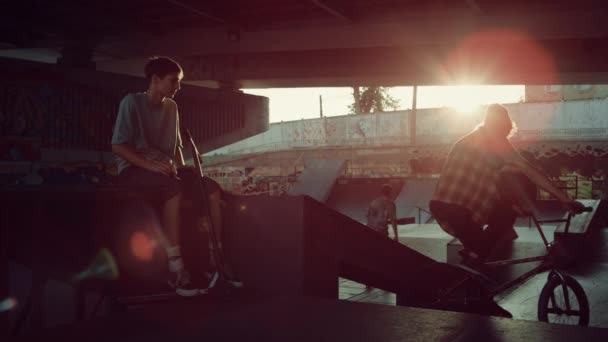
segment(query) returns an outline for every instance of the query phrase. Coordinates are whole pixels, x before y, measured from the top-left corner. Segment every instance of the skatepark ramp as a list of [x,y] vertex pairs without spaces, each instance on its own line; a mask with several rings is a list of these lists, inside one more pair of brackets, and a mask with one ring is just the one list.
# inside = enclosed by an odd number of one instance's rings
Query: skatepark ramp
[[327,201],[327,205],[331,208],[361,223],[365,223],[367,210],[369,204],[374,198],[379,197],[382,185],[386,183],[390,183],[397,194],[395,200],[398,218],[413,217],[416,219],[416,223],[428,223],[432,217],[428,212],[428,203],[432,196],[437,180],[435,179],[421,179],[413,178],[411,179],[392,180],[380,179],[364,179],[341,181],[337,183]]
[[227,257],[249,289],[268,296],[285,295],[311,295],[329,298],[338,298],[338,276],[343,277],[378,288],[399,294],[415,294],[420,297],[435,290],[449,279],[462,276],[462,270],[434,260],[414,250],[374,232],[362,224],[338,212],[307,196],[282,197],[254,196],[230,196],[227,201],[224,243]]
[[344,160],[334,160],[314,159],[306,162],[304,170],[299,176],[296,182],[289,187],[287,193],[292,196],[303,195],[307,195],[321,202],[325,202],[330,194],[331,190],[344,167]]
[[431,218],[428,206],[437,183],[437,179],[407,179],[395,201],[397,209],[397,217],[416,217],[416,223],[422,224],[428,223]]
[[[369,203],[375,198],[380,196],[382,185],[389,182],[383,179],[353,179],[351,180],[339,180],[332,190],[331,194],[326,202],[327,206],[363,224],[366,224],[366,216]],[[403,181],[397,182],[391,183],[395,192],[400,192],[403,185]]]

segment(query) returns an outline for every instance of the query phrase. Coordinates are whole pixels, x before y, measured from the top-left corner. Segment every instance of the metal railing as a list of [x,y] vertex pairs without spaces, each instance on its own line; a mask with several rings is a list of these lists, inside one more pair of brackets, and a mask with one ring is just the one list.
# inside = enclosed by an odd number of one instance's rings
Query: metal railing
[[401,208],[416,208],[417,210],[417,221],[420,225],[422,223],[421,220],[421,213],[423,212],[428,214],[429,216],[425,223],[426,223],[430,220],[434,218],[433,217],[432,213],[428,210],[419,206],[415,205],[408,205]]

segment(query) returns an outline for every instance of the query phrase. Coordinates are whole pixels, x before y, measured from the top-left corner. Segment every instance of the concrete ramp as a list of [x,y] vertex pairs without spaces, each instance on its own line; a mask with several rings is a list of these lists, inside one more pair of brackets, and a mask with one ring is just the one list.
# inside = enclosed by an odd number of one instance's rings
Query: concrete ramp
[[426,255],[379,234],[358,222],[306,196],[281,197],[255,196],[227,196],[226,216],[224,231],[224,246],[227,258],[250,290],[269,295],[312,295],[329,298],[338,298],[338,276],[395,293],[405,293],[418,294],[424,297],[431,295],[433,291],[463,277],[464,271],[447,264],[437,262]]
[[[397,217],[415,217],[417,223],[428,223],[432,216],[428,212],[429,209],[428,204],[436,187],[437,179],[407,179],[395,201],[397,209]],[[423,211],[418,209],[419,208],[425,209]]]
[[202,296],[157,306],[147,305],[111,316],[60,327],[42,330],[21,339],[31,341],[111,341],[116,342],[139,341],[213,341],[217,342],[240,341],[343,341],[356,342],[379,341],[391,342],[406,341],[482,341],[486,342],[507,341],[608,341],[608,330],[604,329],[506,319],[462,313],[341,301],[329,299],[305,297],[256,298],[245,300],[231,300]]
[[[350,181],[344,184],[337,184],[334,188],[327,202],[328,206],[357,221],[365,224],[368,205],[372,200],[380,195],[381,185],[387,183],[387,179],[370,179],[366,180]],[[412,217],[416,217],[416,223],[428,223],[432,216],[428,212],[428,204],[432,196],[437,180],[435,179],[407,179],[398,185],[393,180],[391,183],[395,191],[398,191],[395,201],[398,218]],[[419,208],[423,209],[420,213],[419,218]]]
[[[344,278],[379,289],[395,293],[398,305],[422,307],[443,310],[464,311],[485,314],[483,306],[463,307],[460,302],[439,302],[435,301],[437,293],[443,293],[469,276],[463,269],[445,262],[453,259],[447,245],[452,239],[435,224],[409,225],[400,228],[400,243],[375,232],[358,222],[306,196],[281,197],[255,196],[228,196],[224,234],[224,248],[227,258],[250,291],[265,296],[314,296],[334,299],[339,297],[338,278]],[[526,256],[543,255],[530,250],[540,245],[536,239],[530,245],[523,246],[519,243],[515,245],[516,252],[525,252]],[[520,240],[524,241],[524,235],[534,236],[534,231],[523,227]],[[467,289],[463,288],[452,294],[457,298]],[[477,282],[470,282],[473,290],[477,290]],[[460,247],[454,245],[454,252]]]
[[[441,262],[447,262],[450,258],[448,245],[455,239],[443,231],[438,224],[430,223],[432,224],[412,224],[401,226],[400,225],[398,230],[400,243],[436,261]],[[392,233],[390,235],[392,238]]]
[[320,202],[325,202],[329,196],[331,190],[337,178],[343,170],[344,164],[344,160],[326,160],[314,159],[307,162],[303,171],[300,175],[295,183],[291,185],[287,192],[290,196],[307,195]]

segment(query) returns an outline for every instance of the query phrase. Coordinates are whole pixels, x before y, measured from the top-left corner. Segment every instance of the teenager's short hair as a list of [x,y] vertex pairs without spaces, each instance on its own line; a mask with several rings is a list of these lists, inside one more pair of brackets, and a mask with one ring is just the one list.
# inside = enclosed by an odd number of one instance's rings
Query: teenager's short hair
[[183,77],[183,70],[179,63],[169,57],[161,56],[150,57],[144,68],[145,77],[148,84],[150,83],[153,75],[155,75],[162,79],[169,74],[174,73],[179,73],[180,77]]
[[384,184],[382,187],[381,191],[382,195],[389,197],[392,195],[393,190],[392,186],[388,184]]

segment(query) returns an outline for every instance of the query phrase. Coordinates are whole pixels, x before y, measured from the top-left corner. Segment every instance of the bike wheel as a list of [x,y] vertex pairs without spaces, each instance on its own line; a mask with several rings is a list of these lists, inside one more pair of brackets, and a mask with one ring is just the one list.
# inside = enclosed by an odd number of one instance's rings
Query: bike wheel
[[[541,292],[538,303],[538,320],[551,323],[587,326],[589,322],[589,316],[590,314],[588,301],[585,293],[582,287],[574,278],[565,275],[563,278],[566,286],[562,286],[562,282],[560,276],[554,276],[550,277]],[[568,299],[569,309],[566,306],[566,298]]]

